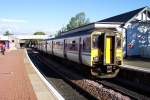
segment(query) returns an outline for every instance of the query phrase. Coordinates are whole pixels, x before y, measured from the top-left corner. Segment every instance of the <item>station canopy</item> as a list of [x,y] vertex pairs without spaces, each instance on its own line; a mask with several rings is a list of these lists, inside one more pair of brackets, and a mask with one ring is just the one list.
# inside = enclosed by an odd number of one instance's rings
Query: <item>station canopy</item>
[[55,37],[51,35],[12,35],[8,36],[0,35],[0,40],[3,41],[7,41],[11,39],[15,39],[24,40],[37,40],[35,39],[40,40],[47,39]]
[[49,35],[15,35],[14,37],[21,40],[29,40],[42,39],[47,39],[53,37]]
[[9,37],[7,36],[0,35],[0,41],[8,41],[9,39]]

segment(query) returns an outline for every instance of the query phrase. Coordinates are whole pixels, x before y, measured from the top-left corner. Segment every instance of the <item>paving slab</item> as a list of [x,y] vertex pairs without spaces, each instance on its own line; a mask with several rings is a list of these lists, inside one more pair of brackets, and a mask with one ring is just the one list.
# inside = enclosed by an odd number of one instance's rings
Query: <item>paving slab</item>
[[24,63],[23,56],[22,52],[17,50],[9,52],[8,52],[4,55],[0,55],[0,100],[37,100],[37,98],[33,90],[32,86],[28,77],[26,71]]
[[51,91],[50,92],[47,86],[45,84],[41,79],[34,69],[33,70],[33,66],[32,66],[30,61],[28,60],[31,59],[27,57],[27,54],[25,48],[23,53],[24,55],[24,60],[26,68],[28,75],[29,78],[33,87],[33,91],[34,90],[36,95],[38,99],[39,100],[57,100],[56,95],[55,97]]
[[40,78],[32,67],[29,61],[26,56],[25,50],[21,49],[23,50],[15,50],[7,52],[6,53],[5,55],[0,55],[0,100],[56,100],[55,95],[54,97],[50,91],[49,91],[47,87]]

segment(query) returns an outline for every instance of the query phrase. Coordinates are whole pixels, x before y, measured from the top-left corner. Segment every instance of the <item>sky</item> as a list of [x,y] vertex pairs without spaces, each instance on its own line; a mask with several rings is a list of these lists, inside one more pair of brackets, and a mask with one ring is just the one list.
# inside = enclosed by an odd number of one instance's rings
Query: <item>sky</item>
[[90,19],[90,22],[93,22],[116,15],[133,10],[146,6],[150,6],[150,0],[1,0],[0,3],[0,34],[4,34],[7,30],[11,32],[13,34],[32,34],[37,31],[41,31],[52,34],[59,30],[60,28],[64,26],[69,22],[70,18],[81,12],[85,12],[86,16]]

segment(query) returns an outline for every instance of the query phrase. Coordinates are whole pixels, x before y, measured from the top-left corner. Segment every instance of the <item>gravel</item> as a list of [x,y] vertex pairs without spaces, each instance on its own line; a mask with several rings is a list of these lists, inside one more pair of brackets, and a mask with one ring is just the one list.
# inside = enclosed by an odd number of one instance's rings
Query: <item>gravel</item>
[[71,86],[62,79],[62,77],[58,76],[57,73],[56,73],[48,68],[48,67],[44,65],[37,59],[37,54],[39,53],[34,53],[30,51],[28,51],[28,53],[31,59],[36,66],[39,70],[44,76],[48,81],[65,99],[66,100],[85,100],[89,99],[87,98],[82,95]]
[[[48,60],[48,63],[49,61],[50,65],[53,65],[53,68],[58,70],[56,71],[62,74],[62,77],[66,77],[64,78],[70,81],[74,84],[79,87],[83,90],[85,91],[96,98],[96,99],[101,100],[130,100],[130,98],[120,93],[106,87],[105,87],[101,84],[99,84],[99,83],[92,80],[87,79],[72,71],[73,70],[68,70],[68,69],[63,66],[65,65],[61,65],[53,61]],[[45,60],[43,61],[47,61],[45,57],[41,58]],[[71,66],[70,67],[71,69]]]
[[101,100],[130,100],[130,98],[121,94],[120,93],[115,91],[111,89],[109,89],[105,87],[101,84],[99,84],[93,81],[89,80],[80,80],[82,81],[78,80],[80,81],[72,81],[77,84],[84,89],[90,93],[98,99]]

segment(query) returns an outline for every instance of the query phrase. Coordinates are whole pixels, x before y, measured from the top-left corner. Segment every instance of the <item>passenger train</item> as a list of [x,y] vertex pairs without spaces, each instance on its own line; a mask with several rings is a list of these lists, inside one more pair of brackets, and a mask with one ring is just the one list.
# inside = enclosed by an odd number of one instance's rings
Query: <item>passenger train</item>
[[85,65],[90,68],[90,74],[97,77],[102,78],[111,78],[115,77],[118,73],[121,66],[123,62],[122,41],[122,35],[121,33],[117,31],[116,26],[118,25],[111,25],[107,26],[106,24],[96,23],[91,23],[93,24],[86,25],[72,30],[61,34],[63,34],[63,35],[53,38],[44,40],[44,41],[38,43],[37,47],[39,50],[51,55],[53,55],[70,60],[77,63]]

